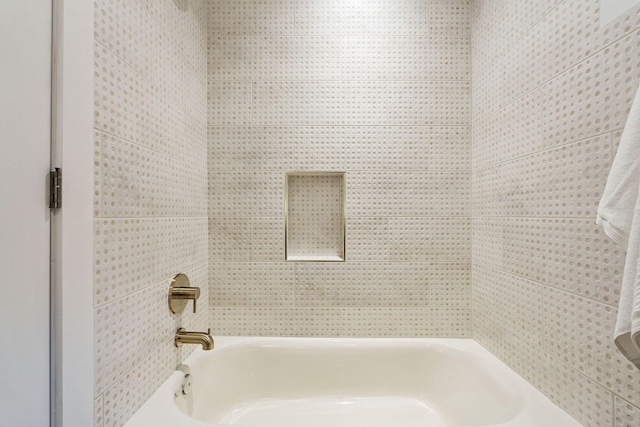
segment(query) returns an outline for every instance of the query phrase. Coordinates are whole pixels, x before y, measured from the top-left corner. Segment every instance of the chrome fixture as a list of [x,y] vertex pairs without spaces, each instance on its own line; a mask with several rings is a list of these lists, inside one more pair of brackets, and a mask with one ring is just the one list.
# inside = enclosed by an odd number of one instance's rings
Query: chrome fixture
[[179,314],[183,312],[187,304],[188,300],[193,300],[193,313],[196,313],[196,301],[200,295],[200,287],[191,287],[190,282],[186,274],[180,273],[175,276],[170,285],[168,293],[168,302],[170,311],[175,314]]
[[209,328],[207,332],[188,332],[183,328],[179,328],[175,335],[174,343],[176,347],[180,347],[184,344],[200,344],[204,350],[212,350],[214,347],[214,341],[211,335],[211,329]]

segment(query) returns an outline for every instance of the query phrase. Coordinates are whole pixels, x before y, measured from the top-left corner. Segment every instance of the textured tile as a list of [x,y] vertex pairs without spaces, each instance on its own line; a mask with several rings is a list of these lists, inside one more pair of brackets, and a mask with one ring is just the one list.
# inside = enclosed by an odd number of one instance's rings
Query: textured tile
[[283,207],[284,203],[284,172],[222,172],[210,171],[209,176],[209,216],[224,218],[270,217],[284,215]]
[[209,261],[229,261],[242,262],[251,261],[252,257],[252,220],[249,218],[229,218],[209,217]]
[[416,170],[451,170],[468,171],[470,139],[468,127],[380,126],[323,126],[317,127],[243,126],[231,127],[218,126],[209,128],[209,167],[216,171],[231,170],[393,170],[403,169]]
[[103,411],[103,397],[101,394],[98,398],[94,399],[94,427],[103,427],[103,422],[104,418]]
[[640,82],[640,63],[637,59],[640,53],[637,41],[640,33],[634,33],[608,47],[570,69],[551,81],[544,87],[545,95],[543,102],[543,120],[544,138],[557,144],[569,142],[618,129],[623,127],[637,87]]
[[577,374],[574,370],[543,353],[543,363],[550,367],[546,370],[544,378],[539,387],[548,397],[586,427],[596,427],[610,425],[612,420],[613,395],[599,384],[584,376]]
[[208,125],[212,126],[219,125],[251,125],[253,121],[252,117],[253,111],[253,105],[252,94],[253,92],[252,83],[247,82],[209,81],[208,88]]
[[172,341],[164,341],[164,346],[153,351],[145,359],[122,375],[115,384],[104,392],[104,427],[121,427],[155,391],[175,369],[175,356]]
[[384,308],[361,308],[345,309],[343,313],[344,322],[347,326],[343,332],[344,336],[359,337],[381,337],[396,338],[403,337],[407,338],[414,337],[450,337],[463,338],[470,335],[470,310],[465,307],[452,307]]
[[[95,330],[95,387],[96,395],[100,394],[146,358],[163,343],[169,343],[174,333],[174,319],[167,307],[166,294],[169,280],[149,287],[96,309],[94,318]],[[108,405],[105,401],[105,419],[108,419],[106,411]]]
[[[153,95],[154,89],[151,81],[139,74],[121,59],[117,57],[100,43],[96,43],[94,51],[94,127],[98,129],[127,140],[143,145],[150,146],[157,135],[157,131],[155,123],[155,114],[156,108]],[[130,120],[133,116],[136,120]]]
[[470,333],[470,313],[468,308],[460,307],[446,308],[440,307],[424,308],[387,307],[375,308],[358,307],[350,308],[313,307],[296,308],[260,307],[212,307],[210,324],[217,325],[222,335],[241,336],[284,336],[357,337],[468,337]]
[[511,103],[476,124],[472,157],[474,170],[482,168],[533,153],[549,147],[549,142],[542,138],[542,111],[540,89],[536,89]]
[[427,266],[426,274],[429,285],[429,303],[433,306],[466,307],[471,307],[471,269],[469,263],[432,263]]
[[379,264],[348,262],[350,263],[337,263],[328,265],[324,263],[302,263],[296,264],[295,292],[295,307],[310,306],[320,306],[339,307],[354,306],[367,307],[374,306],[395,307],[424,306],[428,304],[429,287],[426,275],[429,266],[424,264],[411,264],[387,263]]
[[233,263],[212,263],[210,267],[210,282],[211,286],[210,299],[211,306],[267,306],[274,307],[293,306],[294,265],[290,263],[253,263],[235,262]]
[[396,170],[400,169],[415,170],[426,170],[429,166],[429,142],[433,137],[434,132],[433,128],[418,126],[323,126],[312,127],[295,127],[294,136],[295,144],[291,146],[293,163],[290,167],[294,170]]
[[[207,14],[205,1],[97,0],[95,4],[94,95],[94,245],[95,411],[95,426],[121,427],[192,350],[193,345],[177,349],[172,345],[173,334],[180,324],[192,330],[205,330],[209,321],[207,193],[207,119],[208,101],[207,72]],[[179,272],[189,274],[192,285],[202,288],[197,313],[191,313],[191,305],[182,315],[170,315],[166,300],[166,290],[172,277]]]
[[156,250],[156,260],[155,273],[158,281],[174,277],[177,273],[192,269],[198,266],[206,265],[208,261],[208,231],[207,218],[202,217],[198,218],[165,218],[156,220],[157,227]]
[[499,166],[474,172],[472,181],[473,185],[473,209],[475,215],[488,216],[538,216],[595,218],[595,213],[611,163],[611,135],[602,135],[500,164]]
[[274,170],[291,170],[293,161],[293,151],[297,142],[298,133],[295,128],[277,127],[253,127],[249,126],[229,127],[217,126],[208,128],[209,153],[208,160],[208,166],[211,171]]
[[543,288],[541,284],[502,272],[488,269],[478,266],[473,267],[473,303],[479,313],[491,319],[513,333],[526,337],[533,344],[542,346],[543,340]]
[[327,307],[315,308],[296,309],[289,307],[211,307],[210,312],[210,324],[215,325],[222,335],[239,336],[339,336],[342,329],[342,314],[340,309]]
[[640,424],[640,408],[636,407],[621,399],[616,397],[614,402],[615,408],[615,427],[632,427]]
[[388,261],[389,257],[389,247],[388,218],[347,218],[346,229],[346,252],[350,261],[376,261],[381,262]]
[[[599,0],[547,0],[539,2],[495,1],[475,1],[471,7],[472,79],[472,200],[473,317],[474,337],[585,426],[632,425],[639,397],[637,371],[622,357],[611,341],[625,251],[613,245],[594,222],[595,210],[600,199],[618,138],[640,78],[638,48],[639,6],[632,9],[610,25],[599,27]],[[541,302],[543,309],[542,326],[538,314]]]
[[504,218],[497,218],[473,217],[472,221],[471,252],[472,261],[474,264],[499,270],[503,270],[504,250],[505,246],[504,239],[503,224]]
[[565,219],[506,219],[503,223],[503,266],[506,271],[558,288],[612,305],[617,305],[619,298],[619,286],[621,282],[624,262],[624,252],[606,237],[599,226],[595,225],[593,220]]
[[295,7],[295,35],[362,35],[366,34],[387,35],[427,35],[429,31],[429,2],[417,0],[399,0],[391,2],[383,0],[370,0],[358,2],[346,2],[338,0],[319,1],[315,0],[297,0]]
[[431,35],[435,35],[450,36],[454,35],[459,36],[468,36],[470,33],[470,17],[472,0],[429,0],[430,9],[429,20],[429,30]]
[[[331,1],[297,0],[293,2],[238,2],[232,6],[219,1],[209,2],[209,134],[209,217],[218,226],[210,229],[210,259],[212,276],[225,277],[233,271],[247,286],[237,286],[230,278],[217,296],[212,285],[210,323],[229,335],[358,336],[468,336],[470,332],[470,253],[457,257],[457,244],[445,242],[446,236],[436,230],[452,216],[461,229],[444,226],[448,233],[470,237],[471,71],[469,29],[469,1],[441,2],[368,0],[362,3]],[[295,308],[279,295],[276,287],[251,278],[246,266],[263,271],[280,267],[283,255],[283,173],[294,171],[347,171],[347,214],[346,263],[340,265],[296,263]],[[401,254],[391,261],[390,217],[439,217],[424,224],[421,247],[438,249],[416,263]],[[238,234],[222,230],[222,223],[242,225]],[[230,245],[228,257],[222,259],[219,248]],[[293,11],[294,29],[288,26],[289,11]],[[436,236],[436,246],[426,241]],[[287,10],[275,18],[276,10]],[[437,306],[427,306],[431,299]]]
[[413,217],[428,216],[444,217],[451,216],[467,216],[470,212],[469,200],[470,196],[470,178],[468,173],[456,172],[422,173],[391,171],[389,172],[357,172],[349,173],[347,183],[347,216],[358,217],[405,216]]
[[[469,82],[443,81],[411,82],[382,82],[255,82],[253,90],[254,123],[260,125],[450,125],[468,125],[470,118],[470,109],[467,101],[470,94]],[[228,104],[231,111],[235,111],[235,103],[222,100],[222,104]],[[234,95],[224,95],[225,99]],[[232,124],[236,123],[229,120],[224,120]]]
[[344,200],[346,196],[344,192],[346,177],[342,174],[325,175],[321,174],[287,174],[287,219],[286,244],[287,260],[296,257],[336,257],[340,259],[345,259],[345,237]]
[[470,249],[471,225],[471,218],[389,218],[388,223],[390,242],[390,259],[394,261],[438,261],[445,262],[449,261],[464,262],[469,262],[471,253]]
[[153,2],[148,0],[138,1],[117,1],[95,0],[94,5],[94,29],[95,39],[116,55],[143,75],[150,77],[153,57],[154,37],[156,30],[156,24],[153,14]]
[[636,404],[640,404],[640,372],[627,360],[622,356],[613,343],[611,337],[616,318],[615,309],[587,299],[550,288],[544,288],[544,312],[545,350],[563,362],[601,384],[618,395]]
[[285,253],[284,218],[279,217],[273,218],[253,218],[252,227],[252,260],[257,262],[272,261],[278,262],[285,260]]
[[493,322],[480,315],[474,315],[475,328],[474,333],[474,338],[503,360],[556,404],[585,426],[599,427],[612,425],[613,409],[612,394],[601,385],[581,374],[545,352],[539,347],[532,344],[528,337],[517,335],[510,331],[503,329],[502,325]]
[[389,36],[361,36],[341,37],[340,49],[341,55],[339,66],[341,80],[363,80],[368,81],[383,80],[412,81],[421,80],[470,80],[471,76],[470,49],[470,43],[468,37],[455,37],[449,36],[443,37]]
[[209,80],[242,81],[289,81],[312,80],[336,80],[341,78],[341,67],[335,65],[341,63],[341,50],[340,39],[335,37],[316,37],[244,36],[242,37],[215,37],[210,39],[209,48]]
[[429,142],[429,156],[428,167],[429,171],[442,170],[468,172],[471,167],[471,131],[470,127],[459,127],[440,126],[431,128],[428,136]]
[[154,284],[158,281],[154,270],[156,260],[157,223],[151,219],[112,219],[94,221],[94,305],[99,306]]
[[102,189],[100,195],[101,217],[131,217],[176,216],[180,215],[193,216],[204,215],[206,211],[206,199],[203,195],[207,180],[205,169],[201,170],[177,162],[169,157],[140,146],[101,132],[99,136],[101,147],[101,157],[100,161]]
[[294,28],[294,8],[295,0],[270,0],[261,2],[253,0],[238,0],[231,2],[221,0],[207,1],[208,9],[208,26],[210,36],[263,35],[292,35]]

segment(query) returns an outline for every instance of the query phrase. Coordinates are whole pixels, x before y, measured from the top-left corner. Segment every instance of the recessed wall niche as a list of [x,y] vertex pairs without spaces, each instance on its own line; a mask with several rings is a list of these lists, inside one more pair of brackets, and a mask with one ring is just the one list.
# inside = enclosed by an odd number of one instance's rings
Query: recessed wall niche
[[345,261],[345,224],[346,174],[342,172],[333,172],[316,171],[312,172],[286,172],[285,177],[285,259],[289,261]]

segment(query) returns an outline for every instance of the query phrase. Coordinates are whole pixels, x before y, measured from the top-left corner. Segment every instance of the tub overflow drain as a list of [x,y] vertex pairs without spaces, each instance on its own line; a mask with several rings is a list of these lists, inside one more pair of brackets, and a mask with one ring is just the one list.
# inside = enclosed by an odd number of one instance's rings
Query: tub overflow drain
[[182,383],[182,393],[183,395],[187,395],[191,393],[192,387],[192,377],[190,374],[186,374],[183,378]]

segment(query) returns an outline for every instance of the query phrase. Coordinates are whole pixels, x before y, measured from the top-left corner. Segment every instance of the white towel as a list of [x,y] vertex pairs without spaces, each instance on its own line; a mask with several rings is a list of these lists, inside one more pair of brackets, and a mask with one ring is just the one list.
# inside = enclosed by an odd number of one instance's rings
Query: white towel
[[640,90],[638,90],[627,121],[598,209],[596,222],[602,226],[605,233],[614,241],[624,247],[627,251],[619,304],[618,315],[614,335],[614,341],[620,350],[636,367],[640,368],[640,281],[638,264],[640,260],[640,200],[639,196],[640,182]]

